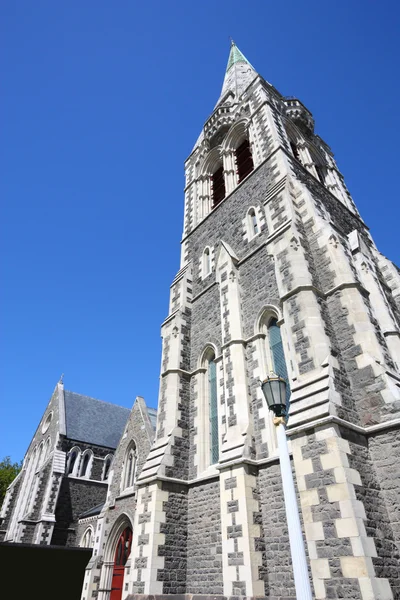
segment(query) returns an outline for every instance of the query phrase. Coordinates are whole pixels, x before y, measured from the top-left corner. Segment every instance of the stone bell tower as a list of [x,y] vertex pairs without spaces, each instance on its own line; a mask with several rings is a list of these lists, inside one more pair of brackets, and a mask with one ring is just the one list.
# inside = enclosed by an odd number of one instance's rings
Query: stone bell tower
[[162,326],[162,362],[156,439],[138,479],[132,559],[125,595],[195,594],[270,598],[295,598],[275,431],[258,384],[272,369],[288,381],[288,437],[290,442],[314,598],[400,599],[400,277],[398,268],[379,252],[348,191],[328,145],[314,131],[313,115],[296,97],[284,97],[255,71],[236,45],[232,44],[221,94],[185,164],[185,200],[181,266],[171,286],[169,313]]

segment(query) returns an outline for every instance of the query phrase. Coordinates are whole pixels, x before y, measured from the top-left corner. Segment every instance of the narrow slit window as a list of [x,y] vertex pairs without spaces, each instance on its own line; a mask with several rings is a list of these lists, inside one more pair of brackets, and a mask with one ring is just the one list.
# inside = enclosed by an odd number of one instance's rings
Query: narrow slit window
[[290,141],[290,146],[293,154],[295,158],[299,161],[300,161],[300,156],[299,151],[296,144],[294,142]]
[[249,142],[246,138],[236,149],[236,160],[238,176],[239,183],[248,175],[254,170],[254,165]]
[[134,484],[135,477],[136,471],[136,451],[135,447],[131,447],[127,455],[125,468],[124,477],[123,489],[131,488]]
[[203,257],[203,276],[206,276],[210,274],[211,270],[211,263],[210,250],[211,249],[207,248],[204,250]]
[[210,436],[210,464],[214,464],[218,462],[219,456],[219,438],[218,415],[217,381],[217,372],[216,368],[215,357],[212,357],[208,363],[208,377],[209,399],[209,414]]
[[225,197],[226,194],[225,185],[224,173],[223,166],[221,166],[213,173],[212,178],[212,208],[216,207]]
[[256,214],[254,209],[250,209],[248,216],[249,222],[250,233],[250,237],[253,237],[259,233],[259,227]]
[[317,164],[315,164],[315,168],[318,176],[318,178],[323,185],[325,183],[325,179],[324,168],[321,166]]
[[81,468],[80,475],[82,477],[88,477],[89,473],[88,475],[89,462],[91,457],[91,454],[88,452],[84,454]]
[[277,319],[275,318],[270,320],[268,327],[268,337],[274,372],[285,380],[287,384],[286,391],[286,409],[287,415],[289,410],[290,392],[289,380],[287,370],[280,328],[277,323]]
[[70,455],[68,465],[67,472],[68,476],[69,474],[73,474],[78,456],[78,450],[73,450]]
[[107,480],[108,478],[111,465],[112,461],[112,456],[107,456],[105,460],[103,475],[103,480]]

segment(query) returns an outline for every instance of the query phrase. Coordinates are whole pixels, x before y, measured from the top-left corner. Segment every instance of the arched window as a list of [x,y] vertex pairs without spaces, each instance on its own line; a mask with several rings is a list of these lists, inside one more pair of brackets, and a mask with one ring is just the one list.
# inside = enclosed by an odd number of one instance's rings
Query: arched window
[[324,167],[318,164],[315,164],[315,170],[316,170],[319,181],[324,185],[325,183],[325,171]]
[[132,443],[129,447],[126,454],[126,458],[124,464],[122,484],[122,490],[130,488],[134,485],[134,483],[136,472],[136,460],[137,462],[136,446]]
[[289,381],[281,335],[280,328],[277,323],[277,318],[271,318],[268,324],[268,339],[273,371],[287,382],[286,395],[286,410],[289,411],[290,390]]
[[250,208],[248,212],[247,218],[248,230],[248,238],[251,239],[256,235],[259,233],[259,226],[256,213],[254,208]]
[[104,481],[108,479],[110,468],[112,463],[113,455],[109,454],[111,455],[107,455],[105,459],[104,464],[102,476],[102,480]]
[[44,457],[44,442],[41,442],[40,446],[39,447],[38,455],[37,459],[36,470],[40,468],[43,463]]
[[80,469],[80,474],[79,472],[80,477],[84,477],[89,478],[90,476],[91,466],[93,454],[91,450],[86,450],[83,455],[82,458]]
[[239,183],[246,177],[254,170],[254,165],[250,145],[249,140],[245,138],[236,149],[235,152],[236,161],[238,177],[238,181]]
[[43,455],[43,459],[42,462],[44,463],[48,457],[49,456],[50,448],[50,438],[48,438],[46,442]]
[[78,449],[78,447],[71,449],[71,450],[68,456],[67,467],[67,474],[70,475],[75,475],[77,471],[78,464],[78,460],[81,452],[79,447]]
[[217,372],[214,353],[209,356],[207,369],[208,379],[208,392],[209,414],[209,426],[210,448],[210,464],[214,464],[218,462],[219,456],[219,438],[218,415],[217,379]]
[[83,535],[80,544],[80,546],[86,548],[92,548],[94,544],[94,538],[93,529],[90,525],[86,530]]
[[212,175],[211,179],[212,187],[212,208],[216,207],[225,197],[226,193],[225,186],[224,170],[222,165],[216,169]]
[[205,277],[211,273],[211,261],[210,250],[208,247],[204,250],[203,255],[202,273],[203,277]]

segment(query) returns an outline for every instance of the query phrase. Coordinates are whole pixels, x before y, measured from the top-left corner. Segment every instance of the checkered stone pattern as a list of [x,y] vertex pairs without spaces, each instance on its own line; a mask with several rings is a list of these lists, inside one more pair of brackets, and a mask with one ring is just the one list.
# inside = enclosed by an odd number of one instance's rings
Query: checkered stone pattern
[[220,473],[220,481],[222,540],[224,575],[224,596],[264,596],[264,584],[260,576],[260,570],[262,566],[261,530],[260,521],[253,517],[260,512],[257,489],[257,470],[246,465]]
[[165,545],[165,535],[164,531],[166,519],[165,504],[168,500],[168,492],[163,491],[161,481],[144,486],[138,490],[138,501],[133,532],[131,563],[133,567],[131,587],[129,591],[133,594],[163,594],[163,582],[159,580],[158,573],[164,569],[165,561],[163,554],[160,548]]
[[351,466],[351,449],[348,441],[341,436],[338,426],[327,426],[293,438],[292,445],[296,476],[314,586],[316,599],[335,598],[351,598],[363,600],[374,598],[389,600],[393,598],[388,579],[377,577],[373,559],[377,554],[375,540],[367,534],[365,523],[367,518],[364,503],[358,499],[357,492],[363,485],[359,471]]

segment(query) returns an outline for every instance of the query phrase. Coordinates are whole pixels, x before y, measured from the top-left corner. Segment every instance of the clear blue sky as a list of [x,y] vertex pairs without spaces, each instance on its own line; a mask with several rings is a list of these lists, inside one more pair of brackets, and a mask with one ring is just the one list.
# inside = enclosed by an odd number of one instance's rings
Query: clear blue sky
[[21,459],[57,381],[65,373],[65,388],[129,407],[138,393],[152,406],[156,406],[161,351],[160,325],[167,313],[170,283],[178,269],[183,206],[183,164],[220,93],[231,36],[255,68],[285,95],[297,95],[315,115],[317,132],[331,145],[354,198],[381,252],[400,263],[398,240],[400,208],[397,198],[399,150],[399,8],[396,2],[361,0],[272,2],[264,0],[251,1],[104,1],[4,0],[0,3],[2,96],[1,193],[1,375],[0,455]]

